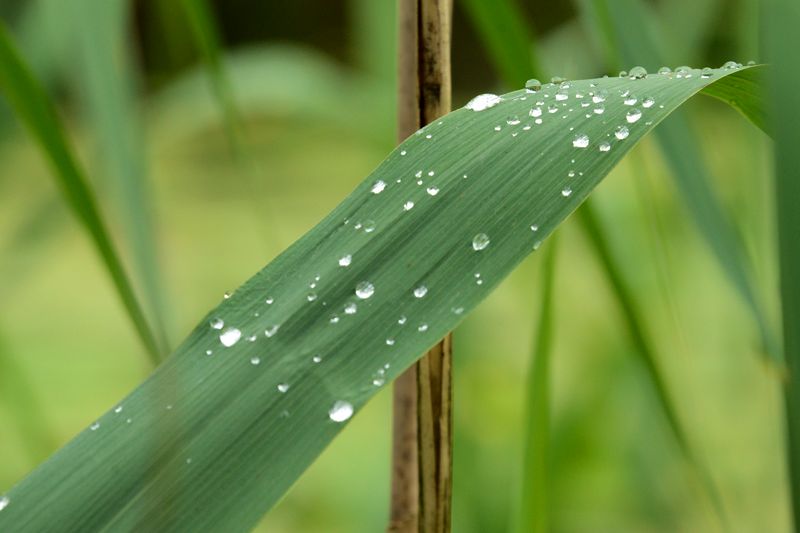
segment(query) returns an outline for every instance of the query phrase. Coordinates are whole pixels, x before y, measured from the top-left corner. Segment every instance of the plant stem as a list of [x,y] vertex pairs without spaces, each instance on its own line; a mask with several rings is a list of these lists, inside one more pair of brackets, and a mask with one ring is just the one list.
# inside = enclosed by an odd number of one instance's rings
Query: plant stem
[[[450,333],[418,362],[396,380],[394,388],[394,409],[390,522],[387,531],[399,533],[441,533],[450,531],[452,436],[451,385],[452,339]],[[398,84],[398,139],[403,140],[419,128],[450,111],[451,97],[450,58],[450,27],[452,0],[399,0]]]

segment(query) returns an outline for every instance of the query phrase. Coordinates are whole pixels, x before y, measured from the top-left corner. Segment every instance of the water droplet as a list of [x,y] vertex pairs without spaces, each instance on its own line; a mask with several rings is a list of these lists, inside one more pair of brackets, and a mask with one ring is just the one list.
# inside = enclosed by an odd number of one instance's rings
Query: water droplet
[[414,202],[409,200],[405,202],[403,207],[404,211],[408,211],[412,209],[414,206]]
[[335,402],[328,412],[329,418],[333,421],[339,423],[348,420],[353,414],[354,410],[352,405],[348,402],[339,400]]
[[370,297],[374,294],[374,285],[367,281],[362,281],[356,286],[355,291],[356,296],[361,299],[366,299]]
[[230,347],[237,343],[240,339],[242,335],[241,331],[236,328],[227,328],[219,337],[220,342],[226,347]]
[[619,78],[623,78],[628,76],[628,72],[624,70],[623,70],[619,72],[618,75]]
[[609,92],[604,89],[599,89],[592,97],[592,102],[596,104],[604,102],[607,98],[608,97],[608,93]]
[[643,67],[639,66],[635,66],[630,70],[629,75],[629,79],[644,79],[647,75],[647,70]]
[[603,114],[605,110],[604,105],[602,104],[597,104],[593,110],[594,114]]
[[427,294],[428,290],[427,286],[423,285],[421,285],[414,289],[413,293],[416,298],[422,298]]
[[322,359],[321,355],[317,354],[312,357],[312,362],[316,364],[320,363],[322,360]]
[[550,104],[548,107],[548,113],[550,113],[552,114],[557,112],[559,108],[558,107],[556,104]]
[[265,301],[266,304],[270,305],[274,302],[274,298],[272,297],[267,297]]
[[727,61],[722,65],[721,69],[732,70],[742,68],[742,64],[734,61]]
[[225,291],[223,295],[223,299],[229,299],[231,296],[231,292],[229,291]]
[[571,188],[572,187],[567,186],[562,189],[561,193],[563,197],[569,197],[572,193],[573,192]]
[[508,125],[516,125],[520,123],[520,120],[517,115],[512,115],[508,117],[507,117],[506,121]]
[[352,257],[351,253],[346,255],[342,256],[338,261],[339,266],[344,267],[346,267],[350,265],[352,261]]
[[352,315],[356,313],[357,311],[357,304],[354,302],[349,302],[344,308],[344,310],[345,314]]
[[652,107],[655,103],[655,101],[653,97],[645,97],[642,101],[642,107],[647,108],[648,108]]
[[132,422],[132,418],[127,418],[126,421],[126,423],[131,424]]
[[480,251],[485,249],[490,244],[490,240],[488,236],[484,233],[479,233],[474,236],[472,242],[472,246],[475,251]]
[[689,78],[692,76],[691,69],[690,67],[686,66],[680,66],[675,69],[675,73],[677,78]]
[[398,324],[403,325],[407,322],[407,317],[403,315],[398,320]]
[[605,141],[604,141],[599,144],[599,151],[604,152],[608,152],[611,148],[611,144]]
[[95,423],[91,424],[89,429],[92,431],[96,431],[100,427],[100,423],[98,422],[93,422]]
[[577,148],[586,148],[589,144],[589,137],[585,134],[578,134],[573,138],[572,145]]
[[539,117],[542,115],[542,109],[539,107],[534,107],[529,111],[529,115],[534,118]]
[[7,496],[4,496],[0,497],[0,511],[1,511],[7,507],[9,506],[10,500]]
[[338,315],[333,315],[330,319],[329,321],[331,324],[335,324],[339,322],[340,321],[340,317]]
[[555,97],[556,101],[564,101],[568,99],[569,95],[568,90],[564,89],[560,89],[556,92]]
[[186,464],[191,464],[192,462],[192,458],[188,458],[185,460]]
[[123,409],[123,407],[121,404],[114,409],[114,413],[121,413]]
[[280,327],[281,326],[277,324],[269,327],[265,330],[265,336],[268,337],[273,337],[278,331]]
[[253,365],[259,365],[261,361],[260,357],[256,356],[254,356],[250,358],[250,363]]
[[631,106],[636,104],[638,100],[638,99],[635,95],[631,94],[629,94],[624,98],[623,103],[626,105]]
[[629,129],[625,126],[621,126],[617,127],[614,134],[615,136],[618,140],[622,140],[628,137],[629,135]]
[[224,326],[224,321],[220,318],[213,318],[209,323],[211,328],[217,330],[221,330]]
[[288,383],[281,383],[277,385],[278,392],[285,393],[289,390],[290,387]]
[[317,294],[313,292],[309,292],[306,297],[309,302],[312,302],[316,300],[317,298]]
[[574,177],[576,175],[575,171],[571,169],[572,170],[569,170],[567,174],[569,178],[570,177]]
[[393,346],[395,343],[395,339],[391,338],[387,338],[385,342],[387,346]]
[[637,108],[633,108],[626,113],[626,121],[629,123],[634,123],[640,119],[642,115],[641,111]]
[[424,323],[422,324],[420,324],[417,329],[418,329],[419,332],[424,332],[428,330],[428,324]]
[[494,127],[494,130],[499,132],[502,129],[500,125],[498,125]]
[[454,314],[459,315],[463,314],[464,310],[464,308],[462,307],[452,307],[451,310]]
[[402,150],[400,153],[401,156],[405,156],[407,153],[407,151],[406,150]]
[[431,196],[436,196],[438,193],[439,192],[439,188],[435,186],[431,186],[426,189],[427,193]]
[[525,89],[529,92],[535,92],[540,90],[541,88],[541,82],[537,79],[528,79],[525,85]]
[[486,93],[488,94],[482,94],[475,97],[466,104],[465,108],[478,112],[490,108],[498,104],[502,100],[498,95]]
[[376,227],[375,221],[371,220],[366,220],[363,224],[363,228],[366,233],[370,233],[374,231]]
[[701,77],[704,78],[709,78],[713,76],[713,69],[709,68],[710,67],[706,67],[701,70]]
[[662,66],[662,67],[658,69],[658,73],[662,75],[670,74],[672,72],[670,68],[666,66]]
[[424,137],[427,139],[431,139],[432,137],[432,135],[430,134],[428,134]]
[[209,356],[213,354],[213,351],[210,349],[208,349],[205,351],[206,355],[210,355]]
[[534,232],[538,231],[539,227],[539,226],[534,224],[530,226],[530,229]]
[[245,339],[249,342],[254,342],[257,340],[257,336],[254,334],[249,336]]
[[386,183],[382,180],[377,180],[373,186],[372,185],[371,192],[374,194],[378,194],[382,192],[386,187]]

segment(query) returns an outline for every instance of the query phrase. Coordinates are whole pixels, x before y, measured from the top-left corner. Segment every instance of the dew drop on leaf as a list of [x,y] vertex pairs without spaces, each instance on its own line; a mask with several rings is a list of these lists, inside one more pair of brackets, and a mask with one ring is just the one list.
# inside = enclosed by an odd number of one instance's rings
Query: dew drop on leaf
[[346,267],[350,265],[352,261],[352,255],[348,254],[343,256],[342,256],[338,261],[339,266],[344,267]]
[[386,183],[382,180],[377,180],[373,186],[372,185],[371,192],[374,194],[378,194],[382,192],[386,187]]
[[635,66],[630,70],[629,74],[629,78],[637,80],[645,78],[647,75],[647,70],[643,67],[639,66]]
[[366,299],[372,296],[374,293],[375,288],[369,281],[363,281],[358,283],[355,289],[355,293],[358,298],[362,299]]
[[219,337],[220,342],[226,347],[230,347],[236,344],[240,339],[242,335],[241,331],[236,328],[227,328]]
[[403,207],[404,211],[408,211],[412,209],[414,206],[415,205],[414,202],[409,200],[405,202]]
[[629,123],[634,123],[638,121],[642,116],[642,112],[637,108],[633,108],[626,113],[626,121]]
[[619,126],[615,131],[614,135],[618,140],[622,140],[628,137],[629,135],[629,131],[627,127],[625,126]]
[[9,505],[10,501],[10,500],[7,496],[4,496],[0,497],[0,511],[4,510]]
[[589,137],[585,134],[578,134],[573,138],[572,145],[577,148],[586,148],[589,144]]
[[566,187],[562,189],[561,193],[563,197],[569,197],[572,193],[573,192],[571,188],[570,187]]
[[525,89],[529,92],[535,92],[540,90],[541,88],[541,82],[537,79],[528,79],[525,85]]
[[277,387],[278,391],[282,393],[286,393],[289,389],[290,387],[288,383],[280,383],[282,384],[278,384]]
[[261,361],[260,357],[256,356],[254,356],[250,358],[250,363],[253,365],[259,365]]
[[345,314],[352,315],[356,313],[357,311],[357,304],[354,302],[349,302],[344,308],[344,310]]
[[209,323],[211,328],[217,330],[221,330],[224,326],[224,321],[220,318],[216,317],[218,318],[213,318]]
[[423,285],[420,285],[414,289],[413,293],[416,298],[422,298],[427,294],[428,290],[427,286]]
[[280,325],[272,325],[265,330],[265,336],[267,337],[271,337],[275,335],[278,331],[280,327]]
[[478,112],[490,108],[496,105],[501,101],[500,97],[494,94],[486,93],[488,94],[482,94],[475,97],[466,104],[465,108]]
[[349,402],[338,400],[333,404],[328,413],[330,419],[335,422],[340,423],[346,421],[354,414],[353,406]]
[[604,152],[608,152],[611,148],[611,144],[605,141],[599,144],[599,151]]
[[487,234],[483,233],[479,233],[474,236],[472,242],[472,248],[476,251],[480,251],[486,249],[490,243],[490,240]]

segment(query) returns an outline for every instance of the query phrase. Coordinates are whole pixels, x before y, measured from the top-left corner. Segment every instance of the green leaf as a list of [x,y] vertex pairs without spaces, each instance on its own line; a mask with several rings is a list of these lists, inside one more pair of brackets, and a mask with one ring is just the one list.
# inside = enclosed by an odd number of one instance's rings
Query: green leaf
[[[208,530],[243,531],[251,527],[288,489],[345,424],[344,420],[448,332],[583,201],[626,152],[685,100],[712,82],[723,83],[730,71],[716,70],[711,78],[655,75],[639,80],[613,78],[571,81],[563,99],[551,85],[536,93],[513,91],[485,110],[460,109],[427,126],[401,144],[361,185],[319,224],[208,314],[168,360],[144,383],[61,450],[12,489],[0,518],[0,530],[40,531],[57,522],[62,530]],[[619,94],[628,88],[652,96],[656,104],[632,113]],[[541,107],[541,118],[528,114]],[[591,112],[602,103],[603,114]],[[627,127],[627,136],[614,134]]]
[[525,442],[524,447],[519,531],[527,533],[545,533],[550,530],[549,505],[551,488],[550,425],[550,371],[550,361],[553,341],[554,325],[553,293],[557,243],[554,238],[547,249],[542,275],[542,291],[536,339],[532,351],[532,366],[529,372],[527,387]]
[[4,25],[0,24],[0,89],[13,109],[30,131],[53,167],[54,174],[67,202],[89,234],[109,273],[125,308],[153,362],[157,362],[159,358],[159,348],[138,301],[97,206],[94,195],[68,144],[55,109],[48,96],[33,77],[15,48]]

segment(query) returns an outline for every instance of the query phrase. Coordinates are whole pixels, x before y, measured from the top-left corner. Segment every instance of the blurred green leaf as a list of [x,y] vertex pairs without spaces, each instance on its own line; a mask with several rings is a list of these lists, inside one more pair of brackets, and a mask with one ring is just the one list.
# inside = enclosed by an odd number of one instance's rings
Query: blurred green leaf
[[95,198],[69,147],[54,106],[47,95],[33,77],[14,47],[4,26],[0,23],[0,89],[15,112],[29,129],[53,167],[54,174],[66,200],[91,237],[110,275],[125,308],[153,362],[157,362],[159,358],[159,348],[137,299],[96,204]]
[[543,264],[541,301],[535,340],[532,350],[532,364],[528,374],[524,445],[519,531],[527,533],[545,533],[550,531],[549,506],[551,488],[550,479],[551,474],[550,441],[551,437],[550,424],[550,359],[552,350],[554,327],[554,308],[553,301],[556,248],[557,242],[554,238],[549,244]]
[[[285,492],[365,402],[448,332],[581,203],[630,148],[684,101],[710,83],[725,83],[726,71],[717,70],[713,78],[658,76],[637,80],[611,78],[572,81],[564,100],[551,85],[535,94],[520,90],[498,97],[480,97],[487,109],[462,108],[427,126],[401,144],[359,187],[320,223],[211,312],[150,378],[12,489],[0,518],[0,530],[40,531],[57,522],[62,530],[245,530],[252,526]],[[631,87],[651,95],[658,104],[633,115],[619,94]],[[589,102],[593,94],[606,97],[604,114],[586,117],[575,102]],[[555,105],[558,113],[528,114],[539,98]],[[569,169],[581,171],[567,178]]]
[[777,210],[777,224],[784,353],[788,369],[788,380],[784,385],[786,446],[790,487],[790,502],[793,518],[793,531],[800,531],[800,238],[800,211],[796,203],[800,197],[800,180],[797,173],[800,168],[800,134],[797,129],[800,119],[800,104],[797,93],[800,82],[800,71],[797,67],[797,51],[800,46],[800,4],[792,0],[769,0],[763,4],[768,31],[765,42],[769,60],[773,67],[769,73],[769,99],[775,139],[774,149],[775,203]]

